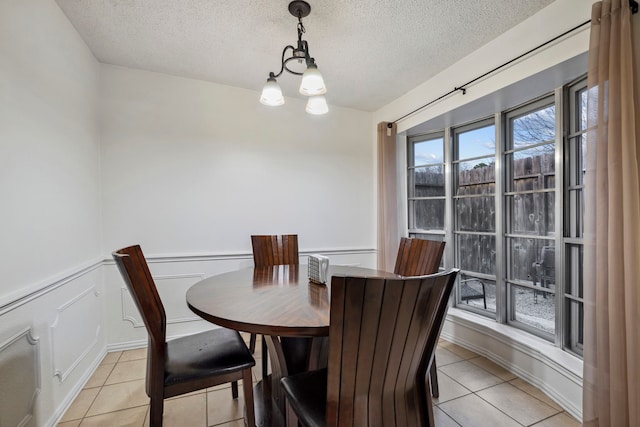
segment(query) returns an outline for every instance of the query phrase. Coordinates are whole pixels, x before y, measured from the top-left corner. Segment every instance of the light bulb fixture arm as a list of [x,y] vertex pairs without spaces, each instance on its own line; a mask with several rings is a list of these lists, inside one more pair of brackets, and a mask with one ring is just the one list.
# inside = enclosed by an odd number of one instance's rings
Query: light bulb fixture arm
[[[302,34],[306,31],[299,17],[298,30],[298,36],[297,49],[291,45],[288,45],[283,49],[281,63],[281,68],[278,73],[270,72],[270,77],[277,78],[281,76],[285,70],[292,74],[300,76],[304,73],[295,71],[287,67],[287,63],[293,60],[304,60],[307,66],[311,64],[315,64],[314,58],[310,57],[308,42],[302,39]],[[287,58],[287,51],[291,49],[291,56]]]

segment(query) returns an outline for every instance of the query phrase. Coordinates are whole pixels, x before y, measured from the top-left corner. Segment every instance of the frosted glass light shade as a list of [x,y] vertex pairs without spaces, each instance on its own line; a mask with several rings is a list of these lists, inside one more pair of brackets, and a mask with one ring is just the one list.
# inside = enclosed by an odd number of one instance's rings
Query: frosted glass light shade
[[307,68],[303,74],[301,82],[299,89],[300,94],[307,96],[324,95],[327,91],[326,87],[322,76],[317,67],[314,63],[310,63]]
[[319,115],[325,114],[329,111],[327,103],[325,97],[320,95],[321,96],[313,96],[309,97],[306,107],[306,112],[310,114]]
[[269,78],[267,82],[263,88],[262,93],[260,98],[260,102],[265,105],[272,106],[279,106],[284,104],[285,102],[281,89],[275,78]]

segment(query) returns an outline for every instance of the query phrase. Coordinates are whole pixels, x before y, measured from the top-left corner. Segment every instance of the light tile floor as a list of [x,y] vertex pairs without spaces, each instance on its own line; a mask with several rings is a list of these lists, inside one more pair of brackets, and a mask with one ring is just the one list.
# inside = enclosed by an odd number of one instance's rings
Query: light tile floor
[[[446,341],[440,341],[437,351],[438,375],[440,390],[440,397],[434,400],[434,413],[437,427],[511,427],[529,426],[544,427],[575,427],[581,425],[553,401],[536,388],[489,360],[461,347]],[[108,354],[58,424],[59,427],[117,426],[148,427],[149,402],[144,390],[145,385],[146,348]],[[164,427],[208,426],[244,427],[242,389],[238,401],[231,398],[230,384],[228,384],[165,400]],[[253,373],[255,382],[260,376],[261,359],[258,347],[256,357],[256,366]]]

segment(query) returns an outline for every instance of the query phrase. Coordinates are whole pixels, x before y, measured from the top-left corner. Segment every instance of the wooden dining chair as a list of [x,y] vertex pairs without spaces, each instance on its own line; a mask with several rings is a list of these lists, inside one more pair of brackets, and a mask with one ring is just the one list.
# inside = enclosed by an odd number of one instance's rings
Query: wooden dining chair
[[298,242],[298,235],[251,235],[253,251],[254,263],[256,267],[265,267],[279,265],[295,265],[299,264]]
[[[438,273],[445,245],[445,242],[413,238],[407,238],[403,237],[400,241],[394,273],[404,276],[419,276]],[[439,389],[435,356],[429,374],[429,379],[431,391],[433,397],[439,397]]]
[[[295,233],[291,235],[252,235],[251,237],[255,267],[269,267],[279,265],[299,265],[298,237]],[[261,355],[262,357],[262,372],[263,378],[267,378],[268,368],[268,359],[266,342],[263,336],[262,341]],[[251,334],[249,346],[251,353],[255,352],[256,334]]]
[[281,381],[286,397],[286,410],[287,426],[294,427],[299,422],[304,426],[415,426],[434,426],[431,398],[426,389],[425,377],[436,348],[440,331],[448,305],[448,301],[458,270],[428,276],[401,278],[356,277],[332,276],[331,297],[328,368],[285,377]]
[[166,316],[164,308],[140,246],[136,245],[118,250],[112,254],[145,324],[148,334],[148,351],[147,358],[146,391],[150,399],[150,427],[162,427],[164,399],[225,383],[232,382],[232,396],[235,400],[238,396],[238,380],[242,380],[246,412],[246,418],[248,426],[255,426],[252,377],[251,371],[255,361],[239,333],[231,329],[221,328],[166,341]]

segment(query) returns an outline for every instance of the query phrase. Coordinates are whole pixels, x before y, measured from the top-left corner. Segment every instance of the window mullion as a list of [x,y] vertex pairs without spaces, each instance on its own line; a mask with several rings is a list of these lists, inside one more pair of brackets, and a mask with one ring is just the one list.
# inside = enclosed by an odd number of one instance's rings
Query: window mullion
[[444,260],[444,264],[445,268],[450,268],[454,266],[455,255],[454,248],[454,239],[453,228],[454,220],[453,199],[453,187],[454,185],[452,159],[453,161],[453,145],[452,141],[451,128],[447,127],[444,132],[444,151],[445,173],[445,219],[444,224],[445,238],[448,243],[445,247]]
[[561,347],[564,340],[564,331],[563,322],[565,285],[563,280],[564,276],[564,256],[565,248],[563,242],[564,236],[563,225],[560,219],[564,217],[563,207],[565,206],[564,201],[564,178],[565,180],[563,153],[564,147],[565,112],[563,107],[563,88],[557,88],[554,95],[556,108],[556,136],[555,159],[555,205],[554,216],[558,219],[555,223],[555,247],[559,249],[555,251],[555,275],[556,291],[555,344]]
[[495,179],[496,239],[496,253],[501,255],[496,257],[496,320],[501,323],[507,323],[507,286],[505,285],[506,271],[506,261],[505,240],[504,236],[505,228],[504,192],[506,188],[505,183],[504,164],[503,153],[505,149],[505,145],[504,141],[505,131],[504,117],[502,113],[496,113],[494,118],[495,122],[496,135],[495,154]]

